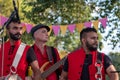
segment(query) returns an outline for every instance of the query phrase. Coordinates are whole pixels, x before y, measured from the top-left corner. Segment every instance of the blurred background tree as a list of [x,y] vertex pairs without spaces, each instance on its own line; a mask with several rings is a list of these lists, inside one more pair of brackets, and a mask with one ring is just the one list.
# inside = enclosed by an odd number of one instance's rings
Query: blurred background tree
[[[120,32],[119,21],[120,17],[119,13],[120,9],[120,4],[119,0],[104,0],[100,1],[96,0],[15,0],[17,4],[18,10],[19,8],[19,13],[21,21],[24,22],[34,24],[43,23],[41,24],[52,25],[64,25],[81,23],[93,20],[97,20],[101,18],[107,17],[108,18],[108,22],[107,27],[108,25],[110,29],[105,37],[101,36],[101,33],[105,33],[106,32],[105,29],[104,30],[100,24],[99,30],[100,34],[99,33],[100,41],[99,39],[100,43],[99,49],[103,48],[102,41],[101,43],[102,38],[104,41],[110,40],[109,46],[110,45],[112,45],[114,49],[118,45],[120,41]],[[79,35],[79,33],[76,29],[72,35],[68,30],[65,35],[59,34],[57,35],[59,36],[54,36],[53,32],[51,33],[49,42],[46,44],[57,47],[59,50],[69,52],[73,51],[75,49],[80,46]],[[12,11],[14,10],[12,0],[0,0],[1,5],[0,6],[0,12],[1,14],[7,16],[5,17],[9,17]],[[26,32],[24,32],[24,34],[22,38],[23,42],[32,45],[33,41],[31,35]],[[96,13],[98,15],[91,15],[92,13]],[[114,35],[112,34],[115,33]]]
[[104,41],[109,41],[108,45],[111,45],[113,49],[117,47],[115,46],[119,46],[120,49],[120,0],[85,0],[87,4],[91,5],[90,6],[93,11],[93,13],[94,13],[98,14],[95,16],[94,14],[93,19],[97,19],[101,18],[106,17],[108,18],[108,22],[107,24],[108,28],[106,29],[110,29],[108,31],[104,30],[101,31],[101,33],[105,33],[106,31],[106,36],[102,39],[104,39]]
[[[91,18],[90,12],[91,14],[91,10],[89,6],[90,5],[88,5],[83,1],[85,0],[73,0],[75,1],[69,0],[23,0],[21,7],[22,7],[22,11],[28,20],[33,23],[36,24],[40,23],[50,25],[64,25],[76,23],[81,23],[86,21],[90,21],[92,17]],[[56,47],[60,49],[58,50],[64,50],[68,52],[70,52],[72,51],[80,45],[79,38],[79,32],[75,31],[74,35],[73,33],[72,35],[71,33],[67,31],[66,34],[66,35],[59,34],[58,36],[54,36],[53,32],[50,37],[50,42],[49,40],[48,45],[51,45]]]

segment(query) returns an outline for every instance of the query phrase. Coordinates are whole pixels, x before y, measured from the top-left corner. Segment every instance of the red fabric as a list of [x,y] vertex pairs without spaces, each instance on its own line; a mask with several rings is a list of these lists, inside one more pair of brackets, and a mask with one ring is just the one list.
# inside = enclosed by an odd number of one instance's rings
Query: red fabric
[[81,49],[76,51],[75,51],[69,54],[68,57],[68,62],[69,66],[68,73],[68,79],[71,80],[81,80],[78,78],[80,78],[82,71],[82,67],[84,62],[85,54],[83,53],[85,53],[83,49]]
[[[71,80],[80,80],[81,75],[84,62],[85,58],[85,50],[84,52],[83,48],[80,49],[73,52],[68,55],[68,62],[69,66],[68,73],[68,79]],[[96,80],[95,77],[96,69],[95,65],[96,57],[95,59],[96,55],[96,52],[91,52],[92,56],[93,55],[92,59],[92,63],[89,67],[90,80]],[[104,69],[103,68],[102,72],[104,76],[101,76],[104,78],[101,80],[105,80],[105,78]]]
[[[45,49],[44,48],[44,53],[42,54],[39,48],[34,44],[34,50],[38,60],[39,66],[39,67],[43,67],[42,66],[44,63],[49,61],[46,50],[46,46],[44,47]],[[53,73],[49,75],[46,79],[47,80],[57,80],[57,76],[55,72],[53,72]],[[60,60],[59,54],[57,50],[58,49],[54,49],[57,56],[57,61]],[[52,61],[53,63],[46,66],[46,70],[47,69],[52,65],[54,64],[54,60]]]
[[[15,47],[13,52],[10,56],[9,54],[10,46],[11,46],[10,41],[7,41],[4,45],[4,64],[3,68],[4,66],[3,72],[3,76],[5,76],[9,74],[10,72],[10,67],[12,64],[17,51],[19,46],[21,42],[22,41],[16,41],[14,45],[15,45]],[[17,70],[17,74],[24,80],[25,80],[25,77],[27,66],[28,65],[26,59],[26,54],[29,47],[30,46],[26,46],[22,56],[18,65]],[[0,48],[0,64],[2,64],[2,48]],[[2,65],[0,65],[0,76],[2,76],[1,72],[2,68]]]

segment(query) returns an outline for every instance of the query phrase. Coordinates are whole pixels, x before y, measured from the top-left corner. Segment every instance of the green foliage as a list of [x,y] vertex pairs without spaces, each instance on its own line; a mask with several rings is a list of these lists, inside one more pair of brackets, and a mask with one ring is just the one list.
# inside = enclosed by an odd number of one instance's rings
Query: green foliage
[[117,53],[112,53],[112,51],[109,55],[111,59],[117,70],[120,70],[120,53],[116,52]]
[[[19,5],[17,4],[17,5],[19,8],[19,12],[21,20],[27,22],[35,24],[42,23],[48,25],[62,25],[75,24],[88,21],[94,19],[92,20],[97,20],[99,17],[94,17],[92,18],[90,13],[94,10],[95,10],[95,6],[99,6],[100,7],[100,11],[99,9],[98,14],[100,14],[100,17],[105,17],[105,16],[108,17],[110,13],[110,9],[112,14],[112,11],[117,4],[118,7],[119,3],[116,0],[112,2],[108,1],[98,2],[96,2],[100,4],[96,4],[95,2],[91,2],[90,5],[85,3],[88,3],[86,2],[87,0],[50,0],[16,0],[16,2],[20,4]],[[63,34],[59,33],[58,36],[54,36],[53,31],[52,34],[50,36],[50,41],[49,39],[48,45],[50,45],[60,48],[58,49],[63,49],[69,52],[70,51],[74,50],[76,48],[80,45],[79,38],[79,34],[75,29],[75,33],[71,34],[68,30],[66,33],[66,35],[61,35]],[[0,3],[2,3],[0,6],[1,10],[2,9],[0,13],[5,14],[3,15],[9,16],[13,9],[12,1],[4,0],[0,0]],[[113,38],[112,34],[114,30],[118,29],[118,24],[114,21],[116,21],[116,17],[115,19],[108,20],[114,22],[115,22],[117,26],[115,28],[111,29],[109,33],[104,40],[108,40],[108,39],[111,35],[111,42],[113,42],[112,46],[116,46],[120,40],[120,30]],[[31,38],[29,34],[25,33],[24,34],[22,40],[26,43],[31,45],[33,43],[33,39]],[[115,8],[114,12],[118,17],[119,19],[119,13],[117,13],[119,9],[117,8]],[[99,37],[101,37],[99,41],[100,41],[100,44],[99,49],[103,48],[101,47],[103,46],[101,41],[102,37],[100,34]],[[101,33],[104,33],[105,31],[101,26],[99,29]],[[10,3],[12,3],[8,6],[6,6]],[[108,25],[110,25],[109,22]],[[111,5],[108,5],[109,4]]]
[[49,25],[54,24],[66,24],[75,23],[82,22],[90,20],[90,9],[85,3],[83,0],[79,1],[75,0],[77,1],[63,0],[33,0],[35,1],[31,0],[23,0],[22,7],[23,9],[22,10],[24,14],[26,17],[27,18],[32,22],[36,24],[40,23],[44,23]]
[[[6,15],[4,16],[9,17],[11,13],[13,10],[12,0],[0,0],[0,13]],[[8,6],[9,4],[9,8]]]
[[[120,44],[120,22],[119,24],[120,20],[120,0],[105,0],[97,1],[99,0],[94,0],[88,1],[90,0],[85,0],[90,6],[92,10],[98,14],[98,16],[94,16],[93,18],[95,19],[104,18],[102,17],[107,17],[108,18],[108,22],[107,25],[110,29],[105,38],[104,37],[104,41],[110,40],[108,41],[110,41],[109,46],[110,44],[113,48],[113,50],[116,46],[120,46],[119,42]],[[100,31],[103,33],[106,31],[104,30]]]
[[[70,0],[23,0],[23,1],[21,5],[23,14],[24,12],[24,17],[25,17],[32,23],[37,24],[42,23],[48,25],[63,25],[74,24],[72,23],[76,24],[82,22],[88,21],[91,20],[91,16],[90,15],[91,11],[88,5],[85,4],[84,0],[79,1],[77,0],[74,1]],[[52,34],[50,36],[50,41],[46,44],[57,47],[60,50],[64,50],[68,52],[72,51],[80,45],[79,38],[79,34],[76,30],[72,35],[68,30],[66,33],[66,35],[61,35],[63,34],[59,33],[58,36],[55,36],[52,31]]]
[[27,44],[32,45],[33,43],[33,39],[30,33],[29,35],[27,32],[24,32],[22,36],[22,41]]
[[70,52],[79,47],[80,46],[80,42],[79,39],[80,41],[79,34],[76,30],[75,33],[71,34],[71,33],[67,31],[66,35],[59,34],[58,36],[50,36],[50,42],[49,40],[48,45],[51,45],[59,48],[59,50],[64,50],[68,52]]

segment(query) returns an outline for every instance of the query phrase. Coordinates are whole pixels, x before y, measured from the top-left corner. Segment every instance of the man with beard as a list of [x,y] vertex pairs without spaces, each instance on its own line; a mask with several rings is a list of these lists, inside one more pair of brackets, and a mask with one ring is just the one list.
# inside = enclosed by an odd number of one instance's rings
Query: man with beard
[[28,64],[30,64],[32,68],[35,75],[34,80],[38,80],[40,79],[40,75],[39,66],[34,53],[34,50],[27,45],[21,42],[22,28],[21,23],[20,25],[20,21],[15,18],[13,18],[11,22],[6,26],[6,31],[8,35],[9,39],[9,40],[2,44],[0,50],[0,76],[3,80],[5,77],[5,80],[25,80],[25,77]]
[[113,73],[115,70],[116,72],[116,70],[111,61],[109,57],[103,53],[101,53],[97,51],[98,43],[98,36],[97,31],[93,28],[86,28],[82,30],[80,34],[81,46],[81,48],[70,53],[67,58],[64,64],[63,70],[61,76],[60,75],[60,80],[105,80],[105,74],[109,74],[108,75],[110,79],[111,80],[119,80],[119,77],[117,73]]

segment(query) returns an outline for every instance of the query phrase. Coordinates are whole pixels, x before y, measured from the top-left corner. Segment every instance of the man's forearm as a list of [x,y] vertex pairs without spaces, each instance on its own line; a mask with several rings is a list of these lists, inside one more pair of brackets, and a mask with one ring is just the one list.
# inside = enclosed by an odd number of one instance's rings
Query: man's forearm
[[111,80],[119,80],[119,76],[117,72],[115,72],[116,70],[114,66],[112,65],[110,65],[107,69],[107,71],[106,71],[110,79]]
[[110,77],[109,75],[110,79],[111,80],[119,80],[119,77],[118,73],[111,73]]

